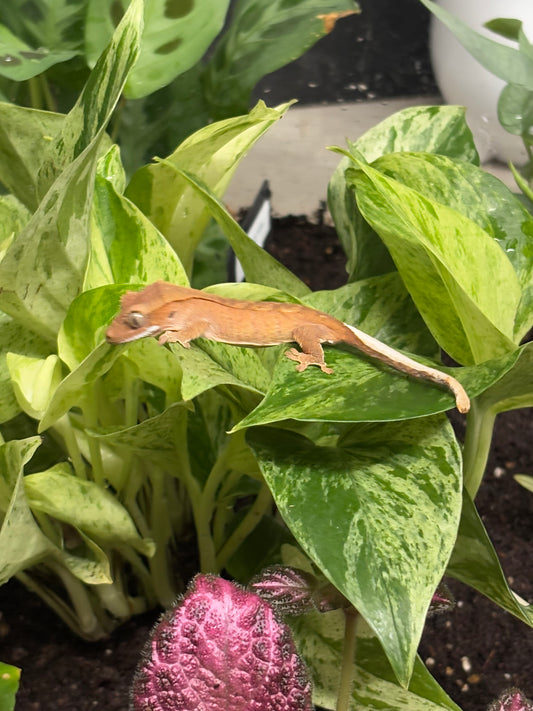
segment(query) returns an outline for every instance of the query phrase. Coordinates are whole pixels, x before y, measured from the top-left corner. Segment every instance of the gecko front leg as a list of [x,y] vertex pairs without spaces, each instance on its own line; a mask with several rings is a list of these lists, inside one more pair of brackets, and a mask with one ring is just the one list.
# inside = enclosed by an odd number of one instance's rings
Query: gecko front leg
[[206,324],[200,320],[185,327],[174,329],[170,328],[164,331],[157,341],[162,345],[166,343],[178,343],[185,348],[190,348],[190,341],[202,336],[205,332]]
[[324,373],[329,374],[333,373],[333,369],[327,366],[321,341],[326,339],[320,338],[324,335],[320,326],[310,325],[306,325],[295,328],[292,335],[294,340],[300,347],[302,351],[299,351],[295,348],[291,348],[285,352],[286,357],[298,363],[297,372],[303,372],[310,365],[317,365]]

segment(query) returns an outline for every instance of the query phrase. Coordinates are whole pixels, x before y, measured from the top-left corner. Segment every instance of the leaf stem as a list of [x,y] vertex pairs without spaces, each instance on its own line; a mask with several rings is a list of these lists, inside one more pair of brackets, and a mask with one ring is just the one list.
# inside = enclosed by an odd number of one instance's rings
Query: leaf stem
[[66,589],[72,604],[72,608],[57,594],[25,572],[18,572],[15,577],[30,590],[38,595],[65,623],[72,630],[78,635],[87,640],[98,640],[106,637],[115,625],[107,618],[99,615],[92,605],[88,591],[88,587],[75,578],[70,572],[60,565],[48,564],[48,566],[61,580]]
[[28,86],[30,98],[31,107],[38,110],[42,109],[42,101],[41,86],[39,81],[37,77],[32,77],[28,79]]
[[38,78],[40,82],[40,88],[45,100],[47,110],[53,112],[57,112],[58,110],[57,104],[54,97],[47,79],[45,73],[42,73]]
[[471,409],[467,416],[467,422],[465,440],[463,450],[464,485],[473,501],[478,491],[485,471],[492,439],[495,417],[495,413],[484,407],[474,399],[471,404]]
[[349,711],[353,682],[355,660],[356,636],[356,632],[358,613],[353,607],[344,610],[345,624],[345,628],[342,663],[337,700],[336,711]]
[[74,427],[67,413],[55,423],[53,430],[61,436],[65,445],[77,478],[87,480],[87,469],[80,451]]
[[207,573],[217,573],[216,564],[216,553],[210,527],[212,512],[205,504],[203,492],[198,481],[194,476],[191,470],[187,438],[187,430],[188,418],[183,418],[174,433],[174,445],[177,456],[177,469],[188,493],[197,537],[197,541],[200,564],[200,572]]
[[155,593],[159,602],[165,607],[170,606],[176,597],[176,590],[171,580],[170,558],[168,552],[168,544],[172,537],[172,530],[166,498],[164,494],[164,475],[161,471],[154,467],[150,473],[150,479],[152,484],[151,509],[150,513],[151,529],[156,546],[155,554],[149,559],[149,564]]
[[254,502],[242,520],[234,530],[220,551],[217,556],[217,569],[220,571],[246,538],[254,529],[258,524],[265,513],[272,506],[272,495],[265,483],[261,488]]
[[[97,440],[86,432],[87,443],[89,451],[91,463],[93,479],[100,486],[104,487],[106,478],[101,454],[100,445]],[[82,407],[86,429],[96,429],[98,425],[98,408],[96,387],[93,387],[92,392],[86,397]]]

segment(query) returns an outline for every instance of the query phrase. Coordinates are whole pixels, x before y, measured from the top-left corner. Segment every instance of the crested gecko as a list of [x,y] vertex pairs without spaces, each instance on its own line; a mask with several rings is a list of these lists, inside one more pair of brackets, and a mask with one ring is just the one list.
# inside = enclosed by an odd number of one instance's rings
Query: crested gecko
[[347,344],[409,376],[428,380],[447,388],[454,394],[458,411],[468,412],[470,405],[469,398],[461,384],[449,375],[415,361],[376,339],[328,314],[300,304],[273,302],[257,302],[226,298],[162,281],[158,281],[137,292],[129,291],[121,298],[121,309],[106,331],[107,342],[114,344],[125,343],[148,336],[159,336],[159,343],[177,342],[186,348],[190,348],[190,341],[200,337],[232,345],[251,346],[267,346],[293,342],[302,349],[291,348],[284,354],[290,359],[297,362],[297,370],[301,372],[311,365],[316,365],[326,374],[334,372],[326,364],[322,344]]

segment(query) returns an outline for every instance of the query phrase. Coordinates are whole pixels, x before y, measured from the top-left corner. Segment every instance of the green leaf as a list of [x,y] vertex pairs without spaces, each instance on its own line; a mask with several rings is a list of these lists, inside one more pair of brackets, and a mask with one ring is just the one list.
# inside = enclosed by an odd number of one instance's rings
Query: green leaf
[[[447,393],[425,382],[407,377],[392,369],[364,356],[354,349],[347,353],[338,348],[326,347],[326,362],[334,367],[334,375],[326,375],[311,367],[301,374],[297,372],[293,363],[283,356],[279,357],[265,398],[235,429],[288,419],[350,422],[379,420],[386,421],[431,414],[453,407],[453,398]],[[332,292],[316,292],[305,299],[306,304],[332,314],[340,320],[357,325],[361,329],[395,348],[408,349],[430,356],[437,356],[436,346],[414,306],[398,274],[394,273],[346,285]]]
[[82,293],[72,301],[58,335],[58,354],[62,361],[66,363],[71,371],[73,370],[99,346],[105,339],[105,330],[119,309],[120,297],[129,289],[128,285],[122,284],[118,285],[108,285],[89,290]]
[[519,36],[519,32],[522,26],[522,21],[520,20],[509,18],[496,18],[484,23],[484,27],[492,31],[509,40],[518,41]]
[[35,564],[54,551],[54,547],[41,531],[34,519],[25,496],[23,469],[41,442],[40,437],[32,437],[25,440],[13,440],[0,446],[0,507],[5,513],[0,531],[0,586],[20,571]]
[[523,345],[517,352],[517,356],[513,365],[482,393],[478,400],[478,407],[491,410],[494,414],[519,408],[533,406],[533,343],[529,342]]
[[80,50],[82,41],[81,26],[85,18],[86,0],[39,0],[39,4],[31,7],[31,13],[25,0],[11,0],[2,6],[2,18],[6,25],[16,34],[21,37],[29,37],[35,47],[47,47],[66,50]]
[[106,126],[120,97],[127,79],[138,58],[143,21],[143,0],[132,0],[127,11],[93,69],[76,103],[66,118],[61,130],[54,138],[45,153],[39,176],[39,191],[43,196],[63,169],[90,147],[93,142],[103,138]]
[[146,338],[132,343],[126,348],[121,360],[123,359],[130,363],[138,377],[145,382],[150,383],[161,389],[167,395],[167,403],[181,398],[181,388],[182,372],[179,364],[170,350],[161,346],[154,338]]
[[39,431],[43,432],[51,426],[73,406],[82,404],[85,397],[87,388],[110,369],[115,361],[121,354],[123,348],[104,343],[95,348],[58,386],[39,425]]
[[33,213],[41,200],[38,191],[38,175],[42,162],[44,153],[55,135],[61,130],[66,117],[61,114],[37,110],[6,103],[0,103],[0,181],[10,191]]
[[[171,82],[176,76],[184,72],[200,60],[222,28],[229,4],[229,0],[204,0],[200,3],[188,2],[153,2],[148,5],[145,14],[145,23],[139,60],[126,85],[125,96],[131,99],[137,99],[152,93]],[[103,45],[112,32],[116,14],[124,8],[125,2],[116,3],[109,0],[90,0],[86,28],[86,50],[89,61],[93,62],[103,49]]]
[[131,517],[115,496],[92,481],[82,480],[73,475],[68,465],[59,464],[43,472],[28,475],[23,479],[28,500],[32,508],[79,528],[92,538],[110,545],[121,543],[129,544],[141,553],[152,555],[154,551],[154,542],[140,538]]
[[[415,662],[413,674],[407,689],[401,688],[398,684],[381,646],[364,621],[360,618],[357,624],[356,653],[352,696],[349,708],[353,711],[364,709],[386,709],[390,711],[437,711],[441,709],[460,711],[458,707],[437,684],[418,657]],[[318,706],[328,709],[336,709],[339,675],[343,660],[344,615],[340,610],[323,614],[315,612],[289,620],[299,648],[311,673],[313,682],[313,702]]]
[[126,102],[121,109],[120,139],[124,163],[130,176],[135,170],[152,159],[154,155],[168,155],[184,140],[194,132],[210,124],[213,120],[208,111],[205,95],[202,89],[202,65],[198,63],[179,76],[170,84],[144,98]]
[[309,367],[304,373],[297,372],[293,362],[281,356],[274,371],[269,389],[260,404],[234,427],[232,431],[287,420],[333,422],[385,422],[420,417],[445,411],[455,406],[455,399],[448,392],[420,379],[411,378],[378,363],[335,349],[326,350],[326,363],[335,370],[333,375],[328,375]]
[[20,669],[16,667],[0,662],[0,707],[5,711],[14,711],[15,707],[15,699],[19,684],[20,676]]
[[13,195],[2,195],[0,198],[0,262],[4,252],[8,247],[14,235],[23,228],[30,218],[30,214],[26,207]]
[[[514,193],[509,190],[505,184],[490,174],[473,165],[443,156],[415,153],[389,154],[375,161],[372,167],[421,194],[428,199],[451,208],[476,223],[502,248],[515,270],[522,292],[517,314],[515,319],[513,339],[517,344],[533,325],[533,251],[530,246],[533,236],[533,217]],[[474,243],[471,248],[473,255],[476,247]],[[486,274],[480,276],[486,279]]]
[[528,624],[533,628],[533,605],[520,601],[510,589],[496,553],[488,535],[472,501],[465,490],[464,494],[463,507],[457,540],[446,573],[477,590],[501,607]]
[[528,89],[533,90],[533,59],[517,49],[497,42],[473,30],[459,19],[431,0],[420,0],[426,7],[451,30],[457,39],[473,57],[489,71],[506,82],[521,85]]
[[40,419],[49,404],[53,394],[61,381],[62,375],[62,368],[58,356],[53,353],[44,359],[25,356],[13,353],[7,353],[7,363],[17,401],[24,412],[34,419]]
[[0,25],[0,75],[14,81],[25,81],[44,72],[55,64],[67,61],[79,53],[74,50],[55,48],[47,48],[43,46],[35,47],[30,46],[16,36],[4,25]]
[[521,136],[526,140],[531,141],[530,129],[533,124],[533,91],[525,88],[519,85],[509,84],[503,88],[498,101],[498,117],[499,121],[505,130],[512,134]]
[[355,149],[363,154],[367,162],[371,163],[384,154],[404,152],[423,152],[442,155],[479,165],[479,158],[471,130],[466,121],[466,108],[458,106],[424,106],[406,108],[390,116],[371,128],[352,144]]
[[[371,162],[386,153],[409,151],[421,151],[444,155],[479,164],[479,159],[470,130],[465,120],[465,107],[447,106],[429,106],[425,107],[410,107],[394,114],[370,129],[353,144],[353,148],[362,153],[367,161]],[[347,268],[350,281],[388,272],[394,269],[394,265],[384,245],[375,232],[362,218],[358,209],[353,191],[346,181],[346,172],[352,161],[346,156],[341,160],[328,185],[328,205],[341,241],[348,258]]]
[[439,349],[415,307],[398,273],[395,272],[359,281],[333,290],[314,292],[302,300],[307,306],[327,312],[341,321],[351,324],[393,347],[406,350],[432,358],[439,357]]
[[116,192],[112,182],[97,175],[96,180],[92,215],[91,248],[84,284],[85,290],[111,283],[135,284],[150,283],[160,279],[183,285],[188,285],[188,279],[184,269],[177,255],[151,221],[129,200]]
[[133,452],[141,456],[166,464],[170,462],[174,464],[173,473],[178,477],[181,472],[174,467],[178,458],[177,448],[182,444],[177,441],[176,434],[186,421],[187,415],[189,409],[185,403],[180,402],[172,405],[160,414],[145,420],[139,424],[129,427],[98,428],[90,431],[89,434],[96,439],[116,447],[123,448],[128,452]]
[[529,491],[533,493],[533,476],[523,475],[519,474],[514,476],[514,478],[518,483]]
[[182,370],[182,395],[185,400],[191,400],[203,392],[219,385],[227,385],[238,386],[255,393],[263,393],[269,377],[259,355],[251,349],[212,342],[205,339],[198,339],[190,349],[185,349],[178,344],[171,344],[170,347]]
[[204,200],[185,178],[184,172],[191,173],[208,186],[209,190],[217,197],[222,197],[240,161],[256,141],[272,125],[284,115],[290,104],[285,104],[275,109],[268,108],[260,101],[248,114],[217,122],[204,127],[188,138],[164,161],[144,167],[135,173],[126,191],[127,197],[137,204],[168,240],[181,259],[188,272],[191,268],[194,251],[209,220],[209,213]]
[[387,246],[416,305],[437,341],[457,361],[466,365],[498,356],[516,348],[512,341],[515,317],[521,293],[517,277],[507,256],[483,229],[461,214],[388,177],[385,173],[354,159],[360,170],[351,172],[349,180],[355,189],[358,205],[364,217],[378,233]]
[[267,3],[257,0],[238,0],[232,9],[231,22],[207,64],[204,76],[207,97],[212,115],[217,118],[246,110],[252,90],[261,78],[299,57],[321,37],[332,30],[336,20],[359,11],[358,5],[351,0],[273,0]]
[[221,202],[199,179],[187,172],[177,167],[173,169],[185,179],[188,184],[194,189],[204,202],[214,218],[224,231],[242,267],[248,281],[267,285],[287,292],[296,296],[301,296],[309,292],[309,288],[289,270],[255,243],[242,229],[229,213]]
[[80,289],[88,251],[87,235],[94,176],[101,140],[108,120],[130,69],[135,60],[140,29],[140,0],[133,0],[108,49],[96,65],[79,101],[69,115],[60,134],[52,142],[39,174],[40,190],[44,189],[56,176],[60,167],[65,168],[55,180],[32,218],[10,245],[0,265],[0,279],[3,289],[0,295],[0,308],[18,321],[22,325],[52,342],[69,305]]
[[55,555],[56,559],[71,573],[79,580],[88,585],[109,585],[113,583],[110,561],[105,552],[92,539],[79,529],[72,528],[69,532],[68,548],[58,548]]
[[318,446],[292,433],[270,429],[254,430],[248,434],[248,440],[283,518],[304,550],[332,583],[348,598],[376,633],[401,684],[406,686],[411,676],[417,647],[432,594],[443,574],[455,540],[461,505],[461,469],[459,449],[447,420],[441,416],[397,424],[353,427],[343,443],[344,449]]
[[16,398],[7,363],[7,353],[12,352],[18,354],[23,354],[28,357],[43,358],[50,354],[51,346],[30,331],[23,329],[12,319],[4,314],[0,314],[0,422],[5,422],[16,416],[21,410]]

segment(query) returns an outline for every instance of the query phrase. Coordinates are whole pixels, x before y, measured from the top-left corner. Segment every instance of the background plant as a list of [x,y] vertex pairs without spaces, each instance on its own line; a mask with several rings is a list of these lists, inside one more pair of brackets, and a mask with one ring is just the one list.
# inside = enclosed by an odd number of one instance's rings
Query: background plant
[[12,711],[15,707],[15,700],[20,674],[20,670],[13,666],[0,662],[0,700],[1,708],[7,711]]
[[[156,153],[167,154],[189,134],[213,121],[245,113],[249,108],[251,92],[261,78],[298,57],[334,27],[336,18],[359,11],[355,0],[298,0],[294,2],[251,0],[203,0],[197,3],[152,0],[146,10],[138,60],[126,79],[120,101],[110,119],[110,133],[122,148],[124,165],[130,173]],[[88,78],[90,71],[109,41],[127,5],[127,0],[32,0],[28,2],[14,0],[1,5],[0,17],[0,97],[18,104],[51,111],[68,111]]]
[[[75,631],[89,639],[104,636],[121,620],[158,603],[168,605],[189,575],[177,562],[190,528],[195,527],[200,571],[229,574],[245,583],[265,564],[285,562],[310,573],[318,571],[359,611],[355,627],[355,655],[344,656],[354,675],[353,705],[389,704],[391,708],[456,709],[415,654],[434,591],[445,572],[474,587],[530,625],[532,609],[512,594],[473,502],[481,479],[496,413],[532,403],[531,344],[518,345],[532,323],[531,213],[506,187],[479,169],[477,154],[462,111],[455,107],[417,107],[393,116],[350,145],[329,185],[330,208],[349,259],[348,283],[339,289],[315,293],[248,238],[219,200],[240,157],[289,107],[267,108],[261,103],[247,114],[213,123],[190,136],[170,155],[136,171],[127,183],[119,152],[104,132],[141,47],[142,5],[136,0],[129,8],[70,114],[62,115],[2,104],[0,176],[9,194],[1,197],[0,307],[2,314],[0,493],[0,581],[15,577],[42,596]],[[188,284],[197,248],[210,216],[217,220],[245,271],[247,283],[210,285],[214,293],[242,298],[298,301],[320,308],[425,361],[438,363],[442,348],[461,365],[453,370],[474,400],[464,450],[465,494],[460,447],[444,413],[455,404],[448,393],[340,349],[327,349],[333,377],[312,369],[299,374],[280,348],[246,349],[200,340],[188,351],[175,344],[163,349],[151,338],[114,348],[102,339],[125,291],[159,279]],[[335,709],[346,617],[336,611],[304,615],[293,627],[313,679],[315,703]]]
[[533,47],[523,30],[521,21],[511,18],[495,18],[484,25],[499,35],[516,43],[516,47],[501,43],[478,33],[452,14],[431,0],[419,0],[453,32],[456,37],[480,64],[493,74],[507,82],[498,100],[498,119],[503,128],[510,133],[521,137],[529,159],[526,165],[519,170],[511,166],[518,184],[528,198],[532,201],[533,160]]

